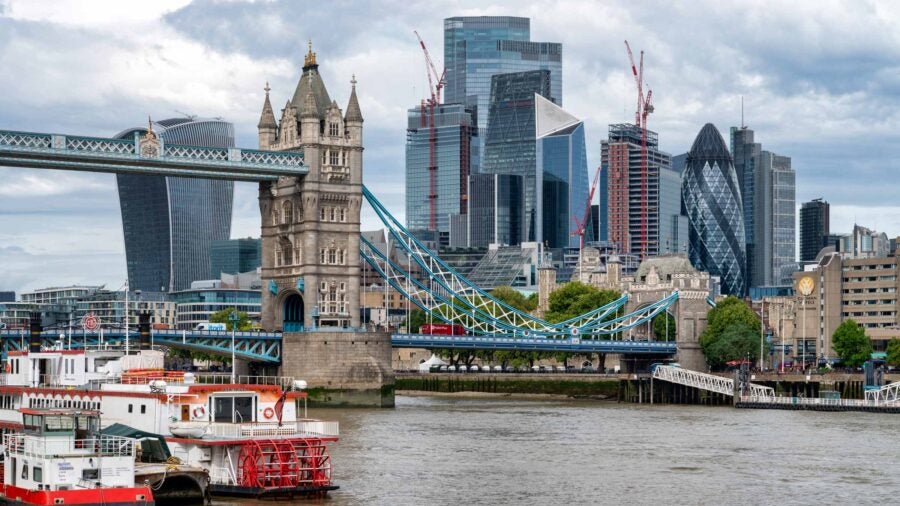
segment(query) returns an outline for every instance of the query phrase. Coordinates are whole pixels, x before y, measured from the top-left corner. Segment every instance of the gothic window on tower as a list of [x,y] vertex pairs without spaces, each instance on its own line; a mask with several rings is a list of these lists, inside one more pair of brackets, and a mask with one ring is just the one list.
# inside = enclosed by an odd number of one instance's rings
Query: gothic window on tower
[[320,220],[325,222],[327,213],[327,208],[323,207],[321,208],[320,209]]
[[301,251],[299,247],[294,250],[294,265],[297,265],[301,264]]
[[292,245],[289,241],[285,241],[282,246],[282,250],[283,254],[282,265],[291,265],[293,260],[293,249]]
[[336,166],[340,164],[339,155],[339,154],[335,149],[334,151],[330,151],[329,155],[329,159],[330,165]]
[[276,245],[275,250],[274,262],[274,266],[277,267],[281,266],[282,252],[280,245]]
[[272,214],[273,220],[272,224],[276,226],[279,222],[279,218],[280,214],[278,209],[276,208],[277,209],[273,209]]
[[330,208],[330,214],[329,212],[330,220],[328,220],[333,222],[336,221],[336,209],[334,208]]
[[329,135],[333,137],[339,136],[338,135],[338,124],[333,122],[329,124]]
[[340,221],[342,222],[346,222],[346,208],[341,208],[340,211]]
[[292,202],[288,200],[283,203],[283,223],[288,224],[292,223],[293,215]]

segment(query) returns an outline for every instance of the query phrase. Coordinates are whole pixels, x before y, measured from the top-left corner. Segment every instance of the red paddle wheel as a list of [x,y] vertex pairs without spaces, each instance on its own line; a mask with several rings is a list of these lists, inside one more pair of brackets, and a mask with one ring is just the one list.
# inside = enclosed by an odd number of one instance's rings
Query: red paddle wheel
[[266,489],[320,487],[331,485],[331,460],[324,441],[314,439],[280,439],[254,440],[243,445],[238,460],[238,474],[237,479],[239,486]]

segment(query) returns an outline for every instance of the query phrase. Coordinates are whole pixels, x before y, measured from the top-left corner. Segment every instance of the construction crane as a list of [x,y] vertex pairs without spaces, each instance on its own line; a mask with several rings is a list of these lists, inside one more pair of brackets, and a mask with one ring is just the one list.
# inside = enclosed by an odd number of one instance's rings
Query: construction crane
[[582,220],[580,222],[577,216],[573,214],[573,218],[576,228],[569,236],[580,236],[579,257],[580,259],[585,243],[584,237],[585,235],[585,230],[590,216],[594,195],[597,188],[601,171],[601,167],[598,167],[595,174],[592,184],[590,188],[585,210]]
[[423,40],[416,30],[414,31],[425,57],[426,69],[429,85],[430,97],[422,100],[421,104],[420,127],[429,129],[429,191],[428,195],[429,205],[429,231],[436,232],[437,228],[436,218],[437,214],[437,174],[436,145],[437,141],[435,119],[435,110],[441,100],[441,91],[445,84],[445,70],[439,74],[431,58],[428,50]]
[[644,97],[644,50],[641,51],[639,65],[635,65],[635,61],[629,43],[625,39],[625,44],[637,90],[637,105],[635,115],[635,125],[640,129],[641,135],[640,173],[641,189],[640,252],[642,260],[646,255],[648,246],[648,178],[647,121],[647,116],[655,110],[652,104],[652,91],[647,84],[647,93]]

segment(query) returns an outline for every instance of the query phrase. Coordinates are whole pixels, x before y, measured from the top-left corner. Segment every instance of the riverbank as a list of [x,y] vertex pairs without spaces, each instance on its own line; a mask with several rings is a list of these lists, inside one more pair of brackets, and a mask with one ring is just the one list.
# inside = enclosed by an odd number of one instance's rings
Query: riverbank
[[415,390],[399,390],[394,393],[398,396],[432,398],[485,399],[501,399],[535,401],[589,400],[600,401],[615,401],[616,399],[603,395],[587,396],[575,396],[560,394],[510,393],[475,392],[473,391],[439,392]]
[[419,392],[426,394],[458,393],[465,392],[482,394],[521,395],[549,395],[558,398],[592,399],[617,400],[619,392],[619,380],[615,378],[589,377],[579,378],[556,378],[541,376],[515,376],[497,375],[469,376],[430,374],[395,378],[395,386],[398,393]]

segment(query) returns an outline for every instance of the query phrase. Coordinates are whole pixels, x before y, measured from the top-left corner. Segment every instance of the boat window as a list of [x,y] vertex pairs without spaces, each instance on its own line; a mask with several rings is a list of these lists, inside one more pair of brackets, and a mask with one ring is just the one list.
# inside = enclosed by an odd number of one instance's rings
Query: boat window
[[40,416],[25,414],[24,417],[24,430],[32,432],[40,432],[40,425],[42,421]]
[[82,479],[87,480],[97,480],[99,477],[99,469],[82,469]]
[[41,483],[43,482],[42,469],[41,467],[34,467],[33,470],[33,481],[38,482],[36,483]]
[[27,480],[29,475],[29,469],[27,464],[24,464],[22,469],[21,478]]
[[254,420],[253,413],[253,395],[245,396],[218,396],[214,397],[214,422],[231,423],[250,422]]
[[45,432],[55,432],[74,431],[74,421],[73,417],[67,416],[45,416]]

